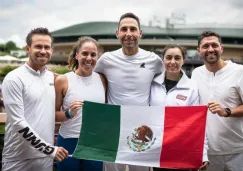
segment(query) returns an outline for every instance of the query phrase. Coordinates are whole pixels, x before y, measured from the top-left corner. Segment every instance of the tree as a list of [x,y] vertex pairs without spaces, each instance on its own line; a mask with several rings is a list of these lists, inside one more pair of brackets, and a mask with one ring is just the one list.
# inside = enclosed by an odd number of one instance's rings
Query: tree
[[19,49],[16,45],[16,43],[12,41],[8,41],[5,45],[5,49],[7,53],[8,51],[10,53],[11,50],[18,50]]
[[5,44],[0,44],[0,51],[3,52],[5,51]]

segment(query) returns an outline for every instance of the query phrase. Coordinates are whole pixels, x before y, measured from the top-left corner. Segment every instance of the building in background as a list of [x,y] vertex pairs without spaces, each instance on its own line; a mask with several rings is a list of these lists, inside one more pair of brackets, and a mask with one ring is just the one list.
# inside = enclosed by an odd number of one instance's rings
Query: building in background
[[[185,47],[187,49],[185,62],[184,67],[185,72],[190,76],[193,69],[203,64],[203,61],[198,54],[196,49],[197,47],[197,41],[198,37],[203,31],[207,30],[214,31],[221,35],[224,46],[224,52],[222,57],[227,60],[232,60],[237,63],[243,64],[243,28],[207,28],[197,27],[193,28],[187,27],[182,27],[178,28],[172,27],[162,28],[158,26],[141,26],[143,33],[142,39],[140,41],[140,47],[147,50],[152,51],[160,55],[164,47],[168,44],[178,44]],[[121,47],[119,42],[116,37],[115,32],[117,28],[118,24],[117,22],[89,22],[87,23],[83,23],[64,28],[51,33],[54,37],[54,51],[51,63],[62,64],[66,64],[68,56],[73,46],[79,37],[84,36],[90,36],[96,39],[100,45],[99,50],[99,55],[101,55],[107,51],[112,51]]]
[[11,50],[10,53],[12,56],[20,57],[24,56],[28,56],[27,55],[25,50]]

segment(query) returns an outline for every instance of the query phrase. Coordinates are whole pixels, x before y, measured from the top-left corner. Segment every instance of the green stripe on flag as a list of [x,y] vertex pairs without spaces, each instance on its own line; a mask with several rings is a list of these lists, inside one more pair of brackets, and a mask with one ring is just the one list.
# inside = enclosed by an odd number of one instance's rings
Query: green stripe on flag
[[120,129],[120,106],[116,105],[106,105],[98,103],[90,102],[85,101],[83,106],[82,121],[82,125],[79,140],[77,146],[73,155],[73,157],[78,158],[97,160],[101,160],[106,161],[115,162],[119,143]]

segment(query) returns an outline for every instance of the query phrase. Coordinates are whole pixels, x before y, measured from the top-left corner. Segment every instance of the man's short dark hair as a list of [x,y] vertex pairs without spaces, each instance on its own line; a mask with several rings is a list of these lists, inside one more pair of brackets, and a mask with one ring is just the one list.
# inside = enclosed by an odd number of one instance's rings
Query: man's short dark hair
[[32,39],[33,35],[37,34],[40,35],[46,35],[50,36],[52,43],[51,41],[51,46],[53,46],[53,38],[51,34],[47,28],[38,27],[40,28],[35,28],[31,30],[28,34],[26,38],[26,42],[28,46],[31,46],[32,42]]
[[140,28],[140,20],[139,19],[135,14],[131,13],[127,13],[123,14],[120,18],[118,25],[118,29],[119,29],[120,23],[122,19],[127,18],[132,18],[136,20],[138,24],[139,30]]
[[204,39],[206,37],[214,36],[217,37],[220,43],[221,44],[222,44],[222,40],[220,36],[218,36],[220,35],[215,32],[211,31],[204,31],[198,38],[198,47],[200,47],[200,44],[203,38]]

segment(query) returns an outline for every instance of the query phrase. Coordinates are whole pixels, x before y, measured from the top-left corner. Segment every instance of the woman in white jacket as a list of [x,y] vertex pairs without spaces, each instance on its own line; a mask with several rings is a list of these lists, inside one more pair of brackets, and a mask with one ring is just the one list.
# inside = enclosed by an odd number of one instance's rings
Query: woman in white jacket
[[[157,106],[162,104],[166,104],[166,106],[188,106],[199,105],[199,95],[197,85],[191,80],[187,77],[185,73],[182,69],[182,65],[184,64],[185,57],[185,53],[183,48],[178,45],[167,45],[164,50],[162,56],[165,67],[165,71],[159,75],[155,77],[153,81],[151,86],[150,103],[151,106]],[[207,142],[205,141],[203,160],[202,167],[201,165],[200,170],[205,170],[208,166],[209,162],[207,156]],[[154,171],[171,171],[171,169],[153,168]]]

